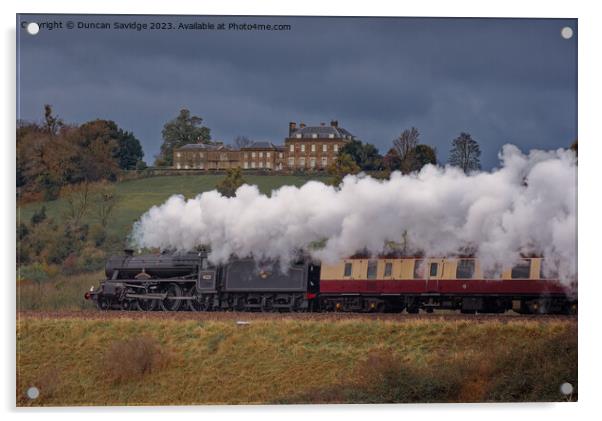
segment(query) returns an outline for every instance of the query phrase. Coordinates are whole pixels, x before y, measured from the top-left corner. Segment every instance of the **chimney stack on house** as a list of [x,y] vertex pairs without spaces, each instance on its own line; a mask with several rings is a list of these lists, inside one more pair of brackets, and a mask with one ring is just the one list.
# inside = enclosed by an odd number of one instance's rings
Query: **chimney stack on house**
[[338,128],[338,120],[332,120],[330,123],[331,127]]
[[296,130],[296,122],[289,122],[289,137],[292,137],[293,134]]

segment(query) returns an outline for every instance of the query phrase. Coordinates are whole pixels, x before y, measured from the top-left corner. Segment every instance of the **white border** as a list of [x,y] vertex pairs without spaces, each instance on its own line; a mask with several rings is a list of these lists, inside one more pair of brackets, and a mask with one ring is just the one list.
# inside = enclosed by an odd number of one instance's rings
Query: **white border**
[[[86,418],[94,420],[116,415],[122,417],[142,416],[148,419],[165,419],[169,413],[178,412],[180,417],[200,417],[292,420],[320,416],[347,420],[365,419],[373,413],[377,417],[396,419],[403,417],[435,417],[453,420],[525,418],[553,420],[592,415],[602,401],[598,396],[601,381],[600,348],[601,279],[597,277],[601,271],[595,264],[601,260],[597,255],[600,207],[600,179],[597,169],[601,167],[600,108],[602,64],[599,52],[602,33],[600,21],[592,2],[549,1],[541,2],[514,0],[491,2],[465,0],[405,2],[392,5],[385,1],[375,0],[354,4],[344,1],[311,0],[295,1],[219,1],[193,3],[182,0],[169,0],[152,4],[119,0],[105,0],[94,4],[81,2],[31,0],[1,4],[3,62],[1,79],[5,96],[0,104],[4,137],[2,141],[3,177],[0,184],[2,196],[7,205],[2,208],[2,230],[5,240],[2,245],[0,266],[5,276],[1,279],[4,322],[2,326],[2,360],[4,377],[1,382],[1,408],[9,418],[42,416],[66,420]],[[14,387],[14,320],[15,194],[14,131],[15,125],[15,15],[21,13],[108,13],[153,14],[310,15],[383,16],[535,17],[579,18],[579,137],[581,141],[579,172],[579,263],[580,274],[579,402],[572,404],[553,404],[431,405],[231,407],[137,408],[87,408],[28,410],[14,409],[15,396]]]

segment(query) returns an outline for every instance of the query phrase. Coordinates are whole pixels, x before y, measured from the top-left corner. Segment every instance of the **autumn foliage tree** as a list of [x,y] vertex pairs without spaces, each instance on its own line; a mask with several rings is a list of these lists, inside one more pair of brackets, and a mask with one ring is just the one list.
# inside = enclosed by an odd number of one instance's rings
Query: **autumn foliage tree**
[[340,153],[337,157],[335,161],[330,164],[327,169],[328,174],[333,177],[332,184],[338,186],[342,181],[345,176],[349,174],[355,174],[360,173],[361,169],[350,155],[345,153]]
[[44,108],[44,124],[20,121],[17,125],[17,186],[21,194],[48,199],[56,198],[63,186],[85,182],[93,182],[101,180],[115,180],[120,171],[126,169],[133,169],[144,156],[139,142],[132,133],[123,131],[113,121],[103,120],[90,121],[79,126],[66,124],[58,117],[53,114],[51,106],[47,104]]

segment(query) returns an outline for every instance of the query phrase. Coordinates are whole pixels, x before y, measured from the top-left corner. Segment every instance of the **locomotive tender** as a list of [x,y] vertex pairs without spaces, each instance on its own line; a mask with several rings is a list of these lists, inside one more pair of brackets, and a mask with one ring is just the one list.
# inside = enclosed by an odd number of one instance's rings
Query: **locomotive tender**
[[99,309],[191,311],[291,311],[401,312],[418,313],[421,309],[430,312],[436,309],[459,310],[464,313],[500,313],[510,310],[525,314],[576,314],[577,301],[558,280],[545,278],[543,274],[543,257],[525,257],[517,266],[508,269],[494,279],[483,276],[478,259],[471,257],[437,258],[417,257],[358,257],[345,259],[334,265],[317,264],[306,258],[301,258],[283,270],[277,262],[258,262],[252,259],[233,259],[225,265],[213,265],[209,263],[206,252],[168,253],[134,256],[133,251],[127,250],[124,255],[111,257],[106,264],[106,280],[85,294],[85,298],[93,300]]

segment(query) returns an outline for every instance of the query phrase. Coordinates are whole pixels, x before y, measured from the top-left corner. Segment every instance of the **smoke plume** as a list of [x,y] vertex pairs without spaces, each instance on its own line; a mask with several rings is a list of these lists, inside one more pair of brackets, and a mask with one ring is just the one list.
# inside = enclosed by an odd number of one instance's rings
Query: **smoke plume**
[[426,166],[418,173],[404,176],[396,172],[384,181],[365,176],[347,176],[338,188],[313,181],[299,187],[285,186],[273,191],[271,196],[262,195],[256,186],[243,185],[233,198],[222,197],[217,191],[204,192],[190,201],[179,195],[172,196],[163,205],[151,207],[134,226],[132,240],[137,247],[157,247],[163,249],[188,250],[200,245],[211,246],[210,260],[216,263],[226,261],[233,255],[290,261],[301,248],[320,261],[332,262],[363,250],[375,255],[402,246],[406,252],[421,252],[431,256],[452,256],[469,250],[481,259],[483,270],[491,273],[513,265],[525,254],[545,255],[544,273],[567,282],[577,280],[577,260],[577,168],[575,154],[569,150],[544,151],[534,150],[525,155],[514,145],[505,145],[500,154],[500,167],[490,172],[479,172],[467,175],[457,168]]

